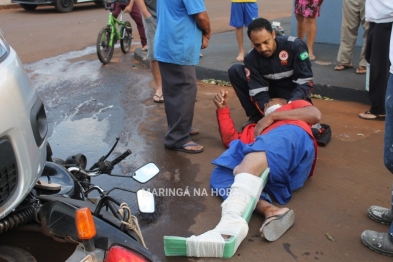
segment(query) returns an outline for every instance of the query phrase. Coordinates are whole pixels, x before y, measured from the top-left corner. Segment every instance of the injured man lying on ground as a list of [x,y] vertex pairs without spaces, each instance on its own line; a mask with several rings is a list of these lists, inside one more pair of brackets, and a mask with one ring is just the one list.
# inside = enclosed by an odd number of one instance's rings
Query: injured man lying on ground
[[320,111],[306,100],[299,100],[288,103],[285,99],[274,98],[264,105],[265,116],[256,124],[251,124],[245,127],[241,133],[236,132],[227,103],[229,93],[222,90],[213,98],[217,108],[217,117],[219,129],[223,144],[229,148],[219,157],[213,161],[215,167],[212,173],[210,183],[215,192],[225,192],[221,195],[224,199],[222,217],[224,217],[224,210],[228,209],[231,217],[241,216],[244,206],[250,197],[246,197],[248,191],[258,187],[257,179],[268,167],[270,170],[266,184],[261,193],[255,208],[257,212],[263,215],[265,219],[260,229],[261,236],[269,241],[275,241],[280,237],[293,225],[295,218],[294,211],[284,207],[280,208],[272,205],[272,197],[281,205],[288,203],[294,190],[301,188],[309,176],[311,176],[315,165],[317,152],[317,145],[311,130],[311,125],[319,123],[321,115]]
[[214,101],[217,107],[217,113],[220,135],[225,146],[229,147],[223,154],[213,161],[215,167],[212,173],[210,182],[211,188],[225,199],[222,205],[221,219],[216,227],[200,235],[187,238],[164,236],[164,247],[166,255],[185,255],[191,257],[232,257],[241,243],[247,235],[249,229],[248,222],[254,209],[266,218],[260,229],[262,237],[269,241],[274,241],[281,237],[294,223],[295,217],[294,211],[284,207],[277,207],[272,204],[271,196],[280,204],[286,204],[291,199],[292,191],[301,188],[309,176],[311,176],[315,165],[317,150],[317,145],[311,130],[311,125],[319,123],[321,115],[320,111],[305,100],[292,101],[288,103],[283,99],[273,98],[266,104],[264,109],[265,115],[257,124],[253,123],[245,127],[241,134],[236,131],[227,105],[228,93],[222,91],[215,96]]
[[214,97],[214,102],[217,107],[217,117],[221,138],[224,145],[229,148],[219,157],[212,162],[215,166],[210,179],[210,185],[217,192],[232,192],[220,195],[226,200],[222,203],[223,210],[230,206],[232,217],[237,212],[240,216],[243,208],[238,204],[245,199],[240,199],[238,192],[237,184],[247,185],[250,189],[260,186],[254,180],[258,177],[268,168],[270,169],[266,184],[256,205],[256,211],[264,216],[265,220],[260,228],[261,236],[269,241],[275,241],[280,237],[292,226],[295,221],[294,211],[284,207],[280,208],[272,205],[272,197],[281,205],[288,203],[292,196],[292,191],[301,188],[308,177],[312,175],[317,155],[317,145],[311,130],[311,125],[319,123],[321,116],[321,112],[306,100],[297,100],[290,103],[280,98],[272,98],[264,107],[265,116],[256,124],[251,124],[245,127],[241,133],[236,132],[227,104],[229,93],[222,90]]

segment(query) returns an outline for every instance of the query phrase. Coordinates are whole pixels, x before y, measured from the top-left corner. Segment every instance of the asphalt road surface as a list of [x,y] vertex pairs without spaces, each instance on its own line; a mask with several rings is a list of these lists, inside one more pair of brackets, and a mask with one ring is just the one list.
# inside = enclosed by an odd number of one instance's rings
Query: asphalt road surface
[[[93,4],[77,5],[72,13],[64,14],[56,13],[53,7],[40,7],[32,13],[21,9],[0,10],[0,27],[5,33],[8,41],[18,53],[29,76],[45,104],[50,124],[50,140],[56,156],[63,157],[73,153],[82,152],[86,154],[90,164],[109,149],[117,136],[121,138],[115,153],[120,153],[129,147],[134,153],[116,169],[121,173],[128,173],[147,162],[155,162],[161,171],[157,177],[142,186],[129,180],[100,177],[92,181],[106,188],[113,186],[124,186],[130,189],[142,188],[157,189],[177,189],[179,193],[189,189],[192,195],[156,196],[157,212],[152,216],[139,215],[143,233],[148,247],[164,261],[192,261],[197,259],[181,257],[165,257],[163,249],[163,236],[169,235],[186,237],[200,234],[216,226],[220,218],[220,198],[197,192],[209,192],[209,176],[213,168],[211,161],[224,151],[217,129],[213,96],[221,87],[200,83],[195,111],[194,125],[201,133],[192,139],[205,146],[205,153],[193,155],[165,150],[162,141],[166,128],[164,105],[152,103],[153,91],[151,73],[135,60],[132,53],[123,55],[118,47],[110,64],[103,66],[97,59],[94,45],[99,29],[106,24],[108,12]],[[370,205],[390,206],[392,176],[383,165],[383,143],[384,121],[366,121],[358,118],[357,114],[368,109],[367,105],[342,101],[327,101],[314,99],[314,103],[322,112],[322,123],[330,124],[333,134],[330,143],[325,147],[319,147],[318,160],[314,174],[303,188],[294,193],[293,198],[287,206],[296,212],[296,224],[281,238],[272,244],[260,238],[258,231],[264,218],[256,214],[251,217],[249,233],[230,261],[390,261],[390,259],[368,250],[360,241],[360,233],[366,229],[387,231],[389,227],[372,222],[365,213]],[[229,1],[206,0],[214,34],[230,30],[228,25]],[[291,0],[266,1],[258,1],[261,15],[270,19],[291,16]],[[247,119],[232,89],[226,87],[230,94],[230,106],[235,124],[238,128]],[[136,200],[127,193],[118,193],[118,197],[132,204]],[[134,48],[139,47],[137,34],[133,23],[135,42]],[[198,261],[221,261],[207,258]],[[326,233],[332,236],[335,241],[328,240]]]

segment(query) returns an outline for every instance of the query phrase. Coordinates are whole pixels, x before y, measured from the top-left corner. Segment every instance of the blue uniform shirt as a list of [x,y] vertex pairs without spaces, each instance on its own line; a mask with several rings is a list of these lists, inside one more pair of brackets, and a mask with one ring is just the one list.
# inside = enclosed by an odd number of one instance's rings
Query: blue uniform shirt
[[202,12],[206,10],[203,0],[161,0],[157,2],[157,28],[155,36],[155,57],[158,61],[163,62],[181,65],[195,65],[199,63],[199,57],[202,41],[202,32],[198,27],[194,15]]
[[270,57],[264,57],[254,49],[247,54],[244,61],[250,96],[255,101],[261,106],[268,102],[270,98],[280,97],[289,100],[307,99],[313,87],[313,73],[311,67],[311,63],[309,58],[307,45],[301,40],[292,36],[276,36],[277,51]]

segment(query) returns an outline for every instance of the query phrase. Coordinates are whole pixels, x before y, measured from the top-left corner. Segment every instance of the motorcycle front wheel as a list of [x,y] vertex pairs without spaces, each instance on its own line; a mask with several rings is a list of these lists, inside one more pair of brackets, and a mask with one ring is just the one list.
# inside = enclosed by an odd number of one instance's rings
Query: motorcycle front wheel
[[110,46],[111,28],[109,27],[105,27],[100,30],[100,31],[97,38],[96,47],[97,51],[97,55],[99,59],[103,64],[108,64],[111,59],[113,55],[114,49],[114,42],[112,46]]
[[22,262],[36,262],[36,260],[31,254],[26,251],[22,249],[10,246],[5,246],[1,245],[0,248],[0,261],[9,262],[17,262],[15,261]]

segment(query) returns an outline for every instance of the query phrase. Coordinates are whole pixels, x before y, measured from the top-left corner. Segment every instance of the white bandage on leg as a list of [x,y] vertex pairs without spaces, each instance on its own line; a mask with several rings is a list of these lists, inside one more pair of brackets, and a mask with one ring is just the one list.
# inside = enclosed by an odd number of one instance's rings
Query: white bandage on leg
[[[231,188],[229,196],[222,204],[222,216],[218,225],[213,229],[201,235],[189,237],[186,241],[187,249],[187,256],[198,257],[223,257],[225,241],[222,235],[234,236],[236,238],[235,251],[248,233],[248,225],[245,219],[242,217],[245,211],[253,199],[259,199],[263,186],[263,180],[259,177],[246,173],[241,173],[235,176],[235,181]],[[254,210],[257,202],[256,200],[253,208]]]
[[[229,196],[222,204],[222,216],[228,214],[237,216],[238,215],[242,216],[247,207],[250,203],[253,198],[259,199],[263,188],[263,181],[258,177],[251,174],[245,173],[240,173],[235,176],[235,180],[234,184],[232,184]],[[255,201],[254,210],[256,205],[257,201]]]
[[248,225],[244,218],[240,217],[236,218],[226,216],[222,217],[219,223],[214,229],[207,232],[198,236],[192,236],[186,239],[187,252],[187,256],[192,257],[223,257],[224,252],[225,240],[222,235],[231,236],[235,236],[235,251],[242,241],[247,235],[248,231]]

